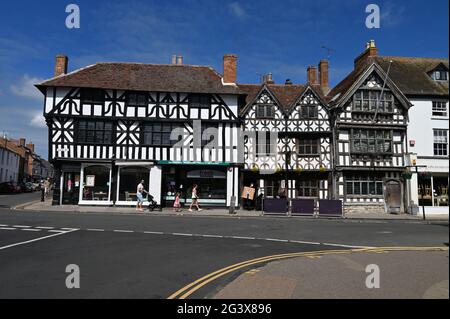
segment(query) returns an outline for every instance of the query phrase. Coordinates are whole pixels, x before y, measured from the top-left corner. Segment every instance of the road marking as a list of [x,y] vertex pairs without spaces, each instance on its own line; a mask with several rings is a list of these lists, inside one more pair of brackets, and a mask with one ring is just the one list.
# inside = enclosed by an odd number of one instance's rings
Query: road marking
[[180,289],[168,297],[167,299],[185,299],[207,284],[225,275],[240,269],[248,267],[256,264],[265,263],[272,261],[286,259],[294,258],[296,257],[319,258],[326,255],[341,254],[366,253],[376,253],[380,251],[418,251],[416,250],[425,251],[446,251],[450,250],[446,247],[384,247],[386,248],[367,249],[335,250],[306,252],[287,254],[268,256],[246,261],[220,269],[203,277]]
[[209,238],[224,238],[224,236],[216,235],[202,235],[202,237]]
[[90,228],[92,229],[87,229],[87,231],[102,232],[106,231],[103,229],[94,229]]
[[163,235],[165,234],[162,232],[155,232],[149,231],[145,231],[142,233],[148,234]]
[[250,240],[254,240],[257,238],[253,237],[246,237],[232,236],[231,238],[237,239]]
[[23,231],[27,231],[38,232],[43,230],[40,229],[20,229]]
[[19,225],[14,225],[11,227],[22,228],[31,228],[31,226]]
[[8,227],[10,225],[6,225],[0,224],[0,227]]
[[134,231],[128,230],[113,230],[113,232],[124,233],[134,233]]
[[347,245],[343,244],[329,243],[322,243],[322,245],[330,246],[335,247],[349,248],[358,249],[372,249],[376,247],[365,246],[361,246]]
[[1,227],[0,230],[18,230],[15,228],[5,227]]
[[61,230],[48,230],[48,232],[53,233],[64,233],[67,231]]
[[191,234],[179,233],[173,233],[170,235],[179,236],[192,237],[195,235]]
[[4,250],[9,248],[27,244],[42,240],[58,236],[66,234],[77,231],[78,230],[71,230],[73,231],[68,231],[62,232],[55,234],[42,237],[22,242],[0,247],[0,250]]
[[46,230],[50,229],[54,229],[56,227],[49,227],[41,226],[39,227],[35,227],[38,229],[42,229]]
[[313,245],[321,245],[321,243],[317,242],[300,241],[293,240],[289,240],[290,243],[306,244]]

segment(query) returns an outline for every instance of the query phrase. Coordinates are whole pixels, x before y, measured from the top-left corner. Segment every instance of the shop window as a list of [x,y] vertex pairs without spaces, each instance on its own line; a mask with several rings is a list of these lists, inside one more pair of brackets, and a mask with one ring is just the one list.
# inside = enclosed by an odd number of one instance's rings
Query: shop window
[[449,206],[448,189],[449,184],[448,183],[448,176],[433,176],[433,180],[434,202],[434,206]]
[[144,167],[120,167],[120,172],[119,195],[119,201],[133,202],[137,200],[137,185],[143,180],[145,181],[144,186],[148,191],[149,185],[149,169]]
[[268,180],[264,180],[264,196],[267,198],[273,198],[277,197],[281,190],[280,187],[280,181],[271,179],[266,179]]
[[83,172],[84,176],[83,180],[82,199],[85,201],[109,201],[110,172],[110,168],[105,166],[95,165],[93,166],[89,166],[84,168]]

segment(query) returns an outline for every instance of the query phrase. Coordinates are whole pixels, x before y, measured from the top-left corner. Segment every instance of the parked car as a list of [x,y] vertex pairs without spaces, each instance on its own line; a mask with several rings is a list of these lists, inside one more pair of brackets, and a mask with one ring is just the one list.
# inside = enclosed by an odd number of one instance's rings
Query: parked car
[[15,193],[19,193],[20,191],[20,187],[16,184],[9,182],[5,182],[0,184],[0,193],[7,194]]
[[24,191],[28,192],[32,192],[35,191],[35,188],[33,184],[34,183],[28,182],[26,183],[25,184],[26,190]]
[[31,184],[33,184],[33,187],[34,191],[40,191],[41,187],[40,183],[36,182]]

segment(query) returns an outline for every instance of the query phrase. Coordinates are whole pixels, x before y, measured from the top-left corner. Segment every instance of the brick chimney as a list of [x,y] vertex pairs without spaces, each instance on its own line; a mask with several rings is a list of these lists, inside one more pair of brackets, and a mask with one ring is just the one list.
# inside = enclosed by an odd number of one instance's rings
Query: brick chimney
[[316,85],[318,84],[317,79],[317,67],[313,66],[309,66],[307,70],[307,83],[311,85]]
[[27,148],[31,150],[31,152],[33,152],[34,154],[35,146],[33,143],[28,143],[26,146]]
[[19,140],[19,144],[20,146],[24,146],[25,148],[26,140],[25,138],[20,138]]
[[68,57],[64,55],[57,55],[56,57],[55,70],[55,74],[54,72],[55,77],[58,76],[65,74],[67,74],[68,64]]
[[329,64],[328,60],[321,60],[318,67],[319,69],[319,79],[320,79],[319,83],[322,90],[322,91],[325,95],[329,93],[330,90],[329,85]]
[[360,67],[369,57],[373,57],[378,55],[378,50],[377,48],[374,40],[370,40],[366,45],[366,47],[365,51],[356,58],[354,62],[355,68],[355,69]]
[[226,83],[236,83],[237,77],[237,55],[231,54],[225,54],[223,58],[223,82]]

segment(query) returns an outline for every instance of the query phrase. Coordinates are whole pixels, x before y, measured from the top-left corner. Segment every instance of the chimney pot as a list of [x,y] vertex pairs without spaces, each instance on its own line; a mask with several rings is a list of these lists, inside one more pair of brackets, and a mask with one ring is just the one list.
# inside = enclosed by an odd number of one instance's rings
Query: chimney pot
[[370,57],[378,56],[378,50],[376,46],[375,40],[369,40],[371,41],[367,42],[365,51],[356,58],[354,62],[355,68],[357,68],[359,67]]
[[177,65],[183,65],[183,56],[177,56]]
[[68,64],[68,57],[64,55],[57,55],[56,58],[55,67],[55,71],[54,73],[55,77],[58,76],[65,74],[67,74]]
[[177,64],[177,55],[173,55],[172,58],[172,64],[175,65]]
[[237,77],[237,59],[238,59],[237,55],[233,54],[225,54],[223,58],[223,82],[226,83],[236,83]]

